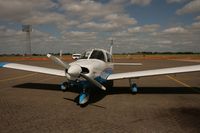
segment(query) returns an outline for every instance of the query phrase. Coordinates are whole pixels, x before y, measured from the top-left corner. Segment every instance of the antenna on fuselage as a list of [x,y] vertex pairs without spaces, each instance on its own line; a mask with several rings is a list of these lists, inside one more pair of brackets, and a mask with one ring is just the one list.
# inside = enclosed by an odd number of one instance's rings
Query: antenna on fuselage
[[112,56],[113,48],[113,39],[111,39],[110,48],[110,53]]

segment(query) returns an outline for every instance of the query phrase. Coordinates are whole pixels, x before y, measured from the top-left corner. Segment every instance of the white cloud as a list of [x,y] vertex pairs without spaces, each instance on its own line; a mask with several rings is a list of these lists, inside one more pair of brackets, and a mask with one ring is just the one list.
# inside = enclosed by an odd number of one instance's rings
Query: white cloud
[[105,19],[106,20],[110,21],[108,22],[116,23],[123,26],[124,25],[132,25],[137,23],[137,21],[133,18],[131,18],[127,15],[122,15],[114,14],[110,14],[106,16]]
[[158,41],[157,43],[162,44],[171,44],[173,42],[170,40],[160,40],[162,41]]
[[28,18],[22,20],[22,23],[25,24],[35,25],[46,24],[52,24],[56,25],[58,29],[62,31],[66,29],[72,27],[70,26],[75,26],[79,24],[79,21],[73,20],[68,20],[65,15],[54,12],[50,13],[52,12],[34,12],[30,17],[26,17]]
[[[1,46],[0,50],[0,54],[5,54],[5,53],[9,54],[14,53],[19,53],[23,54],[27,52],[27,46],[26,33],[25,33],[20,30],[16,30],[4,27],[5,26],[1,26],[0,29],[0,42]],[[44,52],[55,50],[53,49],[52,49],[51,45],[55,44],[56,38],[52,36],[48,33],[42,32],[35,29],[33,29],[33,30],[31,33],[31,37],[32,49],[33,53],[46,53]]]
[[[186,26],[182,27],[180,26],[174,27],[170,27],[161,31],[157,30],[160,26],[155,24],[153,25],[148,25],[138,26],[134,28],[130,28],[130,29],[126,31],[116,32],[112,34],[116,39],[117,44],[119,48],[119,49],[123,49],[124,44],[126,44],[127,50],[127,52],[134,51],[160,51],[164,52],[169,51],[173,52],[182,51],[189,51],[198,52],[200,47],[199,44],[200,38],[198,37],[199,35],[198,31],[196,29],[198,28],[190,28],[193,26]],[[134,49],[131,48],[135,47],[134,48]]]
[[3,37],[10,37],[23,34],[22,31],[18,31],[13,29],[9,29],[4,26],[0,26],[0,36]]
[[137,22],[134,18],[130,18],[128,15],[124,14],[111,14],[107,15],[103,18],[101,19],[105,21],[103,22],[99,22],[91,21],[80,24],[78,27],[84,29],[88,29],[98,31],[107,31],[120,30],[127,27],[128,26],[136,24]]
[[162,32],[165,33],[170,33],[174,34],[179,33],[187,33],[188,32],[185,28],[181,27],[173,27],[171,28],[166,29]]
[[[23,53],[26,49],[26,34],[19,30],[13,29],[7,27],[15,27],[22,24],[32,24],[34,28],[41,28],[46,31],[55,32],[53,37],[51,34],[34,29],[31,35],[33,49],[36,53],[57,52],[61,49],[65,52],[72,52],[78,50],[78,51],[96,47],[105,48],[110,42],[106,39],[114,36],[116,45],[117,45],[116,52],[125,52],[148,51],[188,51],[186,50],[196,51],[200,49],[199,41],[200,42],[199,34],[200,28],[200,15],[195,18],[196,22],[189,25],[173,27],[160,31],[160,27],[163,28],[158,24],[150,24],[142,25],[133,17],[135,13],[126,10],[126,6],[132,4],[135,6],[146,6],[151,4],[152,0],[111,0],[104,3],[98,1],[86,0],[59,0],[54,3],[53,0],[34,0],[30,1],[24,0],[0,0],[0,6],[1,10],[0,14],[1,20],[14,24],[6,24],[6,26],[0,26],[0,53],[20,52]],[[190,3],[197,0],[186,2],[189,0],[167,0],[168,3],[188,2],[188,3],[185,7]],[[193,12],[193,5],[191,9],[186,11],[184,8],[180,9],[181,14]],[[46,26],[53,29],[46,30]]]
[[56,6],[56,4],[49,0],[36,0],[32,1],[22,0],[0,0],[0,8],[1,10],[0,15],[1,19],[10,20],[20,22],[25,18],[26,18],[30,16],[32,12],[39,11],[43,11],[47,10]]
[[120,4],[115,2],[111,2],[107,4],[104,5],[98,2],[86,0],[87,1],[82,1],[66,0],[61,0],[60,3],[62,9],[66,11],[66,13],[70,14],[70,13],[81,18],[83,22],[84,20],[87,21],[93,19],[91,18],[95,18],[99,17],[102,18],[106,16],[108,14],[119,13],[123,13],[123,6]]
[[61,0],[60,3],[62,9],[64,10],[68,17],[76,20],[80,22],[80,24],[76,27],[78,28],[96,31],[108,31],[117,30],[125,28],[129,27],[128,26],[136,24],[137,22],[134,18],[125,13],[123,5],[124,2],[116,1],[111,1],[106,4],[101,3],[99,2],[87,0],[83,1],[65,0]]
[[200,21],[200,16],[197,16],[195,19],[195,20]]
[[191,1],[182,8],[177,10],[176,13],[176,14],[180,15],[189,13],[200,12],[200,0],[195,0]]
[[166,0],[168,4],[169,3],[178,3],[186,1],[187,0]]
[[152,24],[150,25],[138,26],[133,28],[129,28],[128,31],[128,32],[132,33],[145,32],[154,32],[161,26],[157,24]]
[[194,42],[190,41],[186,41],[181,44],[192,44]]
[[109,31],[113,30],[117,28],[120,28],[117,23],[102,23],[90,22],[86,22],[88,23],[84,23],[78,26],[79,28],[86,29],[94,30],[101,31]]
[[69,32],[65,32],[63,33],[63,37],[64,39],[77,40],[77,38],[81,40],[83,40],[88,39],[86,40],[91,39],[96,39],[97,37],[97,33],[95,32],[89,32],[75,31],[71,31]]
[[198,29],[196,28],[200,29],[200,22],[196,22],[192,24],[191,28],[193,28]]
[[[199,36],[198,38],[200,32],[199,32],[198,28],[195,28],[194,25],[187,25],[183,27],[177,26],[179,27],[171,27],[164,30],[160,32],[153,32],[151,35],[153,39],[153,42],[157,43],[161,47],[164,49],[165,48],[165,51],[175,51],[173,52],[180,51],[189,51],[198,52],[200,47],[199,43],[200,39]],[[165,47],[166,45],[168,47]]]
[[24,24],[38,25],[43,24],[50,24],[57,27],[61,32],[69,28],[74,29],[82,28],[90,30],[94,27],[94,30],[105,31],[118,30],[123,28],[127,28],[128,26],[136,24],[138,22],[134,18],[129,16],[124,10],[124,2],[118,1],[111,1],[105,4],[99,2],[88,0],[77,1],[73,0],[61,0],[55,3],[50,0],[36,0],[32,1],[22,0],[5,0],[7,1],[0,0],[0,7],[1,9],[0,16],[2,20],[7,20],[16,22]]
[[35,25],[40,24],[54,23],[58,22],[66,22],[67,24],[67,21],[64,15],[56,13],[47,13],[37,12],[33,12],[35,13],[31,16],[21,21],[24,22],[22,23]]
[[112,36],[129,36],[130,34],[126,31],[119,31],[121,32],[117,31],[119,32],[114,32],[113,31]]
[[151,0],[131,0],[131,3],[134,4],[144,6],[149,5],[151,2]]

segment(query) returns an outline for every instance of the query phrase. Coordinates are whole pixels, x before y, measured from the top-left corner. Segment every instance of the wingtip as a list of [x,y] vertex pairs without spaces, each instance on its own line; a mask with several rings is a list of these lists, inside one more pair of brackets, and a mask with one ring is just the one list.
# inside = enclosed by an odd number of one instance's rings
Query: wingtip
[[8,65],[8,62],[0,62],[0,68],[4,67],[7,63]]

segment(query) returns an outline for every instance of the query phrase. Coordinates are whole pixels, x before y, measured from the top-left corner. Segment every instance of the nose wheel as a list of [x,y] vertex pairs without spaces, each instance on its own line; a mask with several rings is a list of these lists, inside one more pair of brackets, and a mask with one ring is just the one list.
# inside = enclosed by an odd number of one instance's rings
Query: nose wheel
[[90,97],[90,95],[89,91],[90,93],[89,89],[84,88],[82,92],[80,93],[79,98],[78,104],[81,106],[87,105],[88,102]]
[[86,105],[89,100],[89,93],[82,93],[84,92],[80,93],[79,98],[79,105]]
[[[77,98],[79,99],[75,100],[79,106],[80,105],[81,107],[85,107],[83,106],[87,105],[88,102],[90,97],[90,89],[88,89],[88,85],[86,84],[85,84],[82,86],[79,87],[83,87],[82,91]],[[69,88],[73,87],[77,86],[76,85],[70,82],[66,82],[62,83],[60,87],[63,92],[67,91]]]

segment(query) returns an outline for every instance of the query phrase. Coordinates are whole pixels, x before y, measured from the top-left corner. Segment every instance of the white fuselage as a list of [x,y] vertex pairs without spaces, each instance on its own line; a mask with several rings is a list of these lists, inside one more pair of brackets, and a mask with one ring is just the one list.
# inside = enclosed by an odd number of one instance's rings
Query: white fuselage
[[69,66],[78,65],[81,67],[86,68],[89,70],[89,73],[85,74],[91,78],[95,79],[96,77],[103,76],[103,74],[108,73],[106,74],[111,74],[106,72],[108,71],[105,71],[109,69],[111,72],[113,69],[113,65],[110,63],[105,62],[97,59],[81,59],[79,60],[78,60],[69,64],[71,65]]

